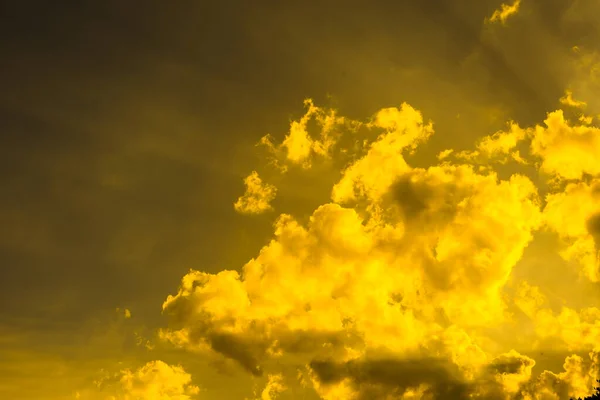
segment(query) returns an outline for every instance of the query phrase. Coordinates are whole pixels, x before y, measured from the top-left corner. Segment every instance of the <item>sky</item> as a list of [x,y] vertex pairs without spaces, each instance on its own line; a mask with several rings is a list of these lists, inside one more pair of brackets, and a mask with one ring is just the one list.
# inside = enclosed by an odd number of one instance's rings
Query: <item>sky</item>
[[24,0],[1,4],[0,141],[0,398],[19,400],[164,400],[563,399],[589,395],[600,372],[600,31],[598,0],[480,0],[244,2],[238,0],[158,2],[90,1],[47,2]]

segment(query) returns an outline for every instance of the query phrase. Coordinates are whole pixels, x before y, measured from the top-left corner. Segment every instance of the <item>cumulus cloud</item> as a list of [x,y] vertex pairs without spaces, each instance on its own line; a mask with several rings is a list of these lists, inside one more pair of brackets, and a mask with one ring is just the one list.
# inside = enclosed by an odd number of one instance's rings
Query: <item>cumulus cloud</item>
[[600,372],[599,355],[597,352],[589,352],[589,361],[578,355],[567,356],[563,365],[563,371],[557,374],[550,371],[543,371],[537,378],[530,381],[522,387],[521,394],[525,400],[542,399],[549,399],[556,400],[572,398],[582,398],[591,394],[591,388],[596,381]]
[[542,161],[540,169],[544,172],[565,179],[582,179],[584,174],[595,175],[600,175],[600,164],[598,160],[600,156],[600,129],[592,126],[574,125],[567,121],[562,110],[549,113],[544,123],[546,127],[536,126],[531,144],[531,154],[541,157]]
[[[522,164],[526,164],[529,162],[523,158],[517,146],[528,137],[528,131],[523,129],[516,122],[510,122],[508,131],[499,131],[489,136],[482,138],[476,145],[476,150],[470,151],[463,151],[455,154],[456,158],[471,162],[486,164],[492,161],[504,164],[510,161],[513,161]],[[446,150],[442,158],[446,158],[453,153]]]
[[600,179],[594,179],[590,183],[580,182],[568,184],[563,192],[548,194],[547,203],[544,209],[544,219],[547,227],[558,234],[563,242],[563,247],[560,252],[561,256],[567,260],[573,260],[580,264],[582,274],[593,282],[600,282]]
[[244,183],[246,188],[245,193],[234,202],[234,207],[237,212],[244,214],[259,214],[273,209],[270,204],[275,197],[277,191],[275,186],[263,182],[256,171],[253,171],[249,176],[244,179]]
[[[600,138],[598,128],[588,124],[568,121],[562,109],[548,113],[543,123],[528,128],[509,120],[507,128],[478,140],[473,150],[440,152],[436,165],[413,167],[409,158],[434,135],[433,124],[408,103],[380,110],[365,122],[353,121],[371,134],[357,147],[358,139],[342,141],[326,134],[315,140],[307,133],[308,119],[334,114],[330,127],[347,120],[308,101],[306,115],[291,125],[290,133],[279,147],[265,139],[273,154],[285,150],[279,161],[308,168],[315,155],[334,156],[330,149],[347,145],[348,161],[331,185],[330,200],[316,208],[307,219],[282,213],[273,225],[273,239],[240,269],[210,273],[192,269],[182,279],[179,290],[165,299],[162,311],[170,317],[169,326],[161,331],[160,338],[179,348],[232,360],[253,376],[267,375],[269,381],[260,395],[263,399],[274,398],[295,381],[310,386],[322,399],[553,398],[588,394],[598,370],[597,353],[600,340],[600,309],[551,306],[544,288],[523,280],[510,287],[510,279],[529,244],[541,229],[554,234],[561,240],[556,250],[565,261],[577,264],[583,277],[594,282],[600,281],[600,187],[598,163]],[[533,373],[536,361],[527,351],[539,351],[547,346],[566,352],[592,351],[589,363],[576,355],[567,357],[562,372]],[[493,169],[493,162],[535,169],[560,184],[550,186],[544,196],[524,172],[502,177]],[[525,322],[523,338],[507,337],[503,332],[515,329],[516,320]],[[255,172],[246,181],[257,183]]]
[[351,361],[341,363],[329,361],[313,361],[310,365],[318,390],[324,399],[333,399],[339,396],[339,388],[346,386],[346,394],[336,398],[354,399],[401,398],[413,388],[418,388],[421,398],[450,398],[454,399],[467,398],[469,391],[469,387],[460,377],[459,371],[452,365],[442,360],[419,358],[417,359],[387,359]]
[[192,400],[199,392],[199,388],[191,384],[191,375],[186,372],[181,366],[173,366],[159,360],[149,362],[135,371],[127,370],[123,370],[120,382],[122,388],[123,394],[115,398],[125,400]]
[[104,369],[94,383],[94,387],[75,392],[75,398],[83,400],[196,400],[201,389],[192,383],[192,376],[179,365],[171,365],[159,360],[153,360],[134,370],[124,369],[115,373],[110,373]]
[[[585,119],[574,123],[567,119],[563,110],[557,110],[547,114],[544,124],[522,129],[517,123],[509,123],[509,130],[497,132],[481,139],[476,146],[476,150],[456,153],[444,153],[444,158],[451,156],[473,163],[486,163],[494,161],[504,163],[512,161],[523,164],[529,163],[528,159],[539,164],[539,170],[554,180],[580,180],[587,175],[600,176],[600,128],[590,125],[591,121]],[[528,143],[528,154],[522,154],[516,147],[522,143]]]
[[[331,203],[320,205],[305,223],[285,213],[275,222],[273,239],[239,271],[225,270],[215,274],[194,270],[185,275],[177,293],[166,298],[162,310],[171,317],[171,324],[160,336],[176,346],[205,353],[215,353],[233,360],[251,374],[277,376],[281,365],[300,368],[304,378],[322,398],[505,398],[545,390],[560,393],[581,393],[584,384],[566,375],[546,373],[538,382],[531,376],[535,361],[511,347],[511,341],[481,333],[487,328],[509,326],[511,318],[504,288],[535,232],[543,226],[559,233],[570,247],[580,238],[590,252],[598,237],[596,208],[583,206],[573,213],[569,202],[583,204],[581,199],[570,198],[579,193],[590,201],[597,186],[581,184],[547,196],[545,208],[532,181],[519,173],[502,180],[492,169],[479,169],[470,164],[445,162],[425,168],[411,166],[405,158],[434,133],[431,123],[424,123],[421,113],[407,104],[379,111],[367,125],[382,131],[342,173],[340,179],[332,184]],[[512,301],[535,325],[533,340],[562,340],[565,350],[578,351],[593,348],[597,339],[597,309],[554,311],[547,306],[543,290],[523,282],[514,291]],[[547,128],[524,129],[512,122],[507,129],[478,142],[476,150],[490,157],[509,153],[523,140],[542,141],[548,130],[556,130],[559,135],[570,135],[564,128],[556,129],[552,121],[546,120]]]
[[266,385],[262,391],[260,395],[259,400],[274,400],[283,392],[287,389],[283,382],[283,376],[280,374],[273,374],[268,376],[268,380]]
[[372,200],[381,197],[389,188],[398,175],[410,169],[402,155],[407,149],[414,150],[419,143],[427,140],[433,133],[432,123],[424,124],[422,114],[407,104],[402,104],[401,108],[388,108],[380,110],[376,115],[374,121],[369,125],[385,129],[385,131],[369,148],[367,154],[351,165],[344,171],[342,179],[333,187],[332,198],[335,202],[342,202],[354,199],[358,195],[363,195]]
[[262,360],[270,356],[269,349],[274,347],[285,352],[299,352],[315,356],[330,352],[350,356],[351,350],[378,349],[395,352],[418,351],[424,337],[433,332],[444,334],[448,317],[467,322],[474,315],[478,316],[477,323],[499,316],[502,308],[498,293],[531,237],[531,231],[540,221],[534,186],[525,177],[515,177],[509,181],[500,181],[493,175],[478,175],[469,167],[444,166],[427,170],[416,169],[398,178],[411,194],[405,195],[395,186],[390,195],[390,207],[396,208],[392,215],[374,215],[366,221],[353,209],[334,204],[323,205],[314,212],[306,228],[288,215],[282,215],[276,223],[274,240],[262,249],[259,256],[245,265],[241,275],[235,271],[223,271],[214,275],[193,270],[184,277],[179,293],[168,298],[163,307],[179,324],[185,338],[177,344],[196,346],[195,341],[201,341],[213,349],[237,360],[250,371],[259,374]]
[[503,24],[511,17],[517,14],[519,10],[521,1],[520,0],[516,0],[511,4],[501,4],[500,9],[495,10],[490,18],[485,21],[492,23],[499,22]]
[[[289,165],[298,165],[306,169],[311,167],[313,158],[317,156],[325,158],[329,158],[340,138],[343,131],[354,130],[360,126],[357,122],[338,115],[336,110],[316,106],[311,99],[306,99],[304,103],[306,110],[304,115],[297,120],[291,121],[288,133],[280,144],[275,144],[271,135],[267,135],[261,138],[259,145],[266,147],[271,157],[271,162],[282,171],[286,171]],[[309,132],[309,125],[312,121],[315,125],[317,132]]]

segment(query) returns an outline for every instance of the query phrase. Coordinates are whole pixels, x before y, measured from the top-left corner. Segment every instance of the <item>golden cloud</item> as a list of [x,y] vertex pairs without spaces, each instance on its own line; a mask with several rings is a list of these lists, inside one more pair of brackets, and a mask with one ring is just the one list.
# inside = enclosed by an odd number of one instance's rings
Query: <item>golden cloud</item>
[[566,90],[564,96],[559,99],[560,103],[571,107],[578,108],[585,108],[587,105],[587,103],[583,101],[577,100],[573,98],[573,94],[571,90]]
[[[591,280],[599,268],[591,260],[600,232],[595,219],[598,184],[578,183],[540,199],[536,185],[522,173],[501,180],[491,168],[477,168],[467,163],[446,162],[425,168],[411,166],[405,158],[433,135],[432,123],[425,123],[421,113],[406,103],[397,108],[385,108],[361,125],[380,132],[332,183],[331,202],[319,206],[305,223],[287,213],[279,216],[274,225],[274,237],[241,271],[225,270],[215,274],[192,270],[183,277],[178,293],[167,297],[162,310],[172,318],[170,327],[163,330],[160,337],[176,346],[198,352],[222,354],[255,375],[269,373],[268,396],[280,389],[281,365],[300,367],[302,382],[308,382],[322,399],[405,398],[503,398],[510,396],[537,396],[536,391],[552,393],[582,393],[591,387],[574,366],[584,369],[582,360],[569,357],[562,374],[545,373],[538,379],[531,374],[536,361],[511,347],[516,341],[485,333],[490,329],[507,329],[513,321],[509,308],[514,303],[535,326],[531,339],[539,345],[548,340],[560,341],[568,351],[593,350],[598,339],[600,311],[593,308],[555,312],[547,306],[543,289],[526,283],[519,284],[509,299],[504,288],[536,231],[545,226],[565,240],[563,257],[576,259]],[[590,173],[587,163],[566,169],[554,161],[561,144],[578,135],[597,135],[594,127],[571,126],[558,111],[549,114],[544,126],[524,129],[512,121],[508,129],[485,138],[477,144],[477,155],[490,159],[513,153],[521,142],[530,141],[531,156],[537,158],[540,171],[572,179],[574,168]],[[594,375],[599,367],[592,363],[586,371]],[[591,146],[580,147],[593,153]]]
[[491,23],[495,22],[499,22],[505,24],[509,17],[511,17],[517,14],[519,10],[521,1],[520,0],[516,0],[511,4],[501,4],[501,8],[493,12],[492,16],[485,21]]
[[283,375],[279,374],[268,375],[268,380],[266,386],[261,392],[259,400],[274,400],[278,397],[280,393],[284,392],[287,388],[283,383]]
[[[590,126],[592,121],[584,119],[582,124],[572,123],[566,119],[562,109],[548,113],[543,125],[527,128],[521,128],[518,124],[511,122],[507,131],[499,131],[480,140],[475,150],[456,153],[446,151],[439,158],[445,159],[451,156],[473,163],[505,162],[512,161],[523,164],[527,164],[529,159],[535,160],[539,165],[539,170],[547,175],[553,180],[559,181],[566,180],[580,180],[587,175],[596,176],[600,175],[600,127]],[[529,142],[528,154],[522,155],[516,148],[522,142]]]
[[244,214],[259,214],[267,211],[272,210],[270,203],[276,196],[277,189],[272,185],[263,182],[256,171],[253,171],[249,176],[244,179],[244,183],[246,188],[245,192],[234,204],[234,209],[238,212]]
[[580,264],[582,274],[590,280],[596,282],[600,281],[600,179],[594,179],[589,183],[581,182],[568,184],[563,192],[547,195],[547,203],[544,209],[545,224],[550,229],[557,233],[563,241],[564,246],[560,253],[566,260],[574,260]]
[[[358,128],[359,124],[337,114],[336,110],[315,106],[311,98],[304,101],[306,109],[305,113],[300,119],[291,121],[288,133],[279,145],[275,144],[271,135],[266,135],[259,140],[259,145],[266,147],[270,155],[272,164],[279,168],[283,172],[287,171],[288,165],[298,165],[306,169],[311,167],[313,158],[317,156],[329,158],[343,131],[354,130]],[[314,122],[318,133],[309,132],[309,122]]]
[[191,375],[178,365],[170,365],[160,360],[153,360],[134,370],[125,369],[113,374],[103,370],[101,375],[94,382],[94,388],[79,391],[75,393],[75,399],[86,400],[189,400],[196,399],[201,389],[192,383]]
[[121,396],[123,400],[189,400],[195,395],[199,393],[199,388],[191,384],[191,376],[180,366],[172,366],[159,360],[149,362],[135,371],[124,370],[120,381],[124,394]]

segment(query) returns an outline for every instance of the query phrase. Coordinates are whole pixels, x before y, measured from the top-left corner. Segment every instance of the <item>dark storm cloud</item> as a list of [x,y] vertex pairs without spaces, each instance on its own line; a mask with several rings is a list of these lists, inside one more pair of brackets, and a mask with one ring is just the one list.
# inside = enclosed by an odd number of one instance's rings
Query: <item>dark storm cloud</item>
[[424,175],[418,174],[408,174],[398,179],[392,186],[390,190],[390,194],[395,202],[401,209],[405,219],[409,221],[419,220],[421,218],[434,218],[430,215],[435,211],[435,221],[429,221],[427,222],[440,223],[450,220],[457,212],[457,205],[468,196],[468,192],[456,186],[456,183],[446,183],[440,182],[430,177]]
[[600,213],[597,213],[593,215],[587,220],[587,229],[589,233],[593,238],[596,245],[596,247],[600,252]]
[[461,381],[457,369],[445,361],[433,359],[383,359],[381,360],[351,361],[344,363],[339,363],[332,361],[316,360],[310,363],[310,366],[322,384],[334,384],[347,378],[351,379],[352,384],[360,394],[361,399],[373,398],[373,395],[383,395],[392,393],[401,395],[411,388],[416,388],[422,384],[430,385],[426,392],[434,398],[467,399],[470,392],[470,386]]
[[235,360],[245,369],[253,375],[258,376],[262,375],[262,370],[257,359],[251,350],[255,347],[248,343],[245,343],[237,336],[225,334],[213,334],[209,336],[209,341],[212,348],[225,356]]
[[499,374],[519,374],[524,368],[528,367],[532,367],[534,363],[532,359],[519,355],[510,354],[508,355],[502,355],[496,358],[492,361],[488,367],[488,369],[494,373]]

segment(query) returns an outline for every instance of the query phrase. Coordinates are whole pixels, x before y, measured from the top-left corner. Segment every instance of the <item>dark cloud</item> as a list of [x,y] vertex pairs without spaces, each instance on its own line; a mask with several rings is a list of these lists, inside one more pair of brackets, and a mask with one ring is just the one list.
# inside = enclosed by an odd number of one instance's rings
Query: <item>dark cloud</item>
[[506,361],[502,362],[496,361],[491,364],[490,368],[493,372],[501,374],[514,374],[519,373],[520,369],[524,366],[523,360],[513,360],[511,361]]
[[586,223],[588,232],[593,238],[597,249],[600,250],[600,212],[589,217]]
[[257,359],[252,350],[256,347],[254,345],[245,342],[236,336],[227,334],[220,333],[218,334],[211,334],[209,337],[209,342],[213,350],[222,354],[225,356],[235,360],[249,372],[253,375],[258,376],[262,376],[262,370]]
[[446,361],[434,359],[422,358],[418,359],[391,359],[351,361],[344,363],[337,363],[333,361],[316,360],[311,362],[310,366],[322,384],[333,384],[349,377],[355,390],[360,393],[360,399],[372,398],[374,394],[388,394],[392,393],[401,395],[411,388],[416,388],[422,384],[428,385],[427,393],[431,398],[467,399],[471,390],[469,386],[460,379],[460,375],[457,369]]
[[[417,172],[405,175],[400,178],[394,183],[390,189],[390,194],[394,201],[399,205],[404,217],[408,221],[412,221],[417,220],[436,224],[440,224],[449,221],[456,214],[458,203],[467,197],[468,193],[456,186],[456,182],[442,182],[438,181],[433,177],[421,173]],[[435,220],[432,220],[432,214],[435,214]]]
[[493,360],[488,367],[491,372],[498,374],[518,374],[522,372],[525,367],[531,367],[535,364],[533,360],[529,358],[516,354],[506,354],[498,357]]
[[391,189],[396,200],[400,205],[407,219],[411,219],[426,211],[428,207],[426,199],[434,194],[433,193],[430,187],[412,182],[411,177],[405,177],[396,182]]

